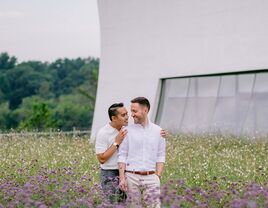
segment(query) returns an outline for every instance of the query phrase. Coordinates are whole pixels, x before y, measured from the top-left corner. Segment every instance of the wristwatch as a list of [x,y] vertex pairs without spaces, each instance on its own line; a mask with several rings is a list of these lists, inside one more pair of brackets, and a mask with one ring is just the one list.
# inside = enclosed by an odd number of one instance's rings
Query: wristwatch
[[119,144],[115,142],[114,141],[113,146],[114,146],[118,149],[119,148]]

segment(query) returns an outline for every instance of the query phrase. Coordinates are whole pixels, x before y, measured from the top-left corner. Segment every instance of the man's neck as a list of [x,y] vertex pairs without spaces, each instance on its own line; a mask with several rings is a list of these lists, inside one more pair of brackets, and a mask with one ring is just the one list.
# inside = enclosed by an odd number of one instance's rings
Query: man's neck
[[141,124],[144,128],[147,127],[149,123],[149,119],[147,117]]
[[111,126],[119,131],[121,131],[119,130],[123,127],[119,125],[118,125],[113,122],[110,122],[110,124]]

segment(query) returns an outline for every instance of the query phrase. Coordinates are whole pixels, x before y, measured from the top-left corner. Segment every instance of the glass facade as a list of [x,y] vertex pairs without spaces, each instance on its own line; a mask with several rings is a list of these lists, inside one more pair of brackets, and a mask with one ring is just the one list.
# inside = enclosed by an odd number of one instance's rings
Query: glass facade
[[162,86],[156,121],[162,127],[173,133],[210,133],[233,134],[238,136],[247,135],[253,136],[266,135],[268,132],[268,71],[223,75],[177,78],[171,78],[162,80]]

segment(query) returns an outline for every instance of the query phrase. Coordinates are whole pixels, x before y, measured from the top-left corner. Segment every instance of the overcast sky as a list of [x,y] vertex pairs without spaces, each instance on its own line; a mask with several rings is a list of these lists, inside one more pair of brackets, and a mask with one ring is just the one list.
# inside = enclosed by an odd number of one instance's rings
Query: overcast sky
[[97,0],[0,0],[0,52],[8,52],[9,54],[17,57],[19,62],[29,60],[53,61],[59,58],[72,58],[93,56],[98,58],[100,54],[100,40],[99,21],[97,4]]

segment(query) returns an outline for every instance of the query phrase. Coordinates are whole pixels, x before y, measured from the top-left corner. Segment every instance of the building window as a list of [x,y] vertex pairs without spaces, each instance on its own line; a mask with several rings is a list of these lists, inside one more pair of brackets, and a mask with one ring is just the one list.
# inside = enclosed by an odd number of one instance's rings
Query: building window
[[172,78],[162,80],[162,86],[156,121],[159,125],[173,133],[210,133],[233,134],[238,136],[247,135],[253,136],[260,135],[264,135],[268,133],[268,71],[252,72],[232,74],[226,74],[194,77]]

